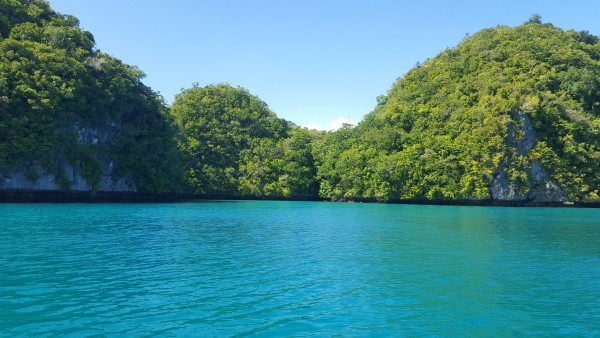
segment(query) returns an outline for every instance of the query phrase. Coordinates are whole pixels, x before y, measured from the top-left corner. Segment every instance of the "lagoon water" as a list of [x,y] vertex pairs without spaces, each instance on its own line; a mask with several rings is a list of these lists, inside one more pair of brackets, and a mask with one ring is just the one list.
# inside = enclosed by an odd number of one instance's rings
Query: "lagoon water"
[[324,203],[308,202],[225,201],[175,204],[0,204],[0,336],[5,337],[90,337],[193,336],[203,337],[406,336],[463,337],[600,336],[600,209],[503,208]]

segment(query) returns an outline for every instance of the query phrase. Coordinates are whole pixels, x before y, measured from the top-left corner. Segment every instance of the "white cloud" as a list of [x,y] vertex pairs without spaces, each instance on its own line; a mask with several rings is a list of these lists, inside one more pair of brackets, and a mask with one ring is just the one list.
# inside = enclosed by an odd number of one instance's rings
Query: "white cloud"
[[344,124],[349,124],[354,125],[357,123],[353,121],[346,118],[340,117],[330,122],[329,126],[329,130],[334,131],[341,128]]
[[313,129],[321,131],[325,129],[318,124],[314,123],[310,123],[310,124],[305,125],[302,127],[309,129]]
[[312,123],[302,126],[305,128],[317,130],[322,131],[324,130],[333,131],[340,129],[344,124],[356,125],[356,122],[347,118],[339,117],[330,122],[328,128],[324,128],[320,125],[316,123]]

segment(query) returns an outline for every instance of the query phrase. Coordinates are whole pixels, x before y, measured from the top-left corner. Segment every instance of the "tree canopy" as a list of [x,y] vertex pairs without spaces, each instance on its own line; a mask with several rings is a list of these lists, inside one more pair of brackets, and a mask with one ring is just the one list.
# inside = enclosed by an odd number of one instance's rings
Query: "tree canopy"
[[[139,190],[155,192],[169,190],[177,185],[176,149],[162,98],[141,82],[144,75],[141,71],[95,49],[94,39],[91,33],[81,29],[75,17],[54,12],[44,0],[25,1],[2,0],[0,4],[0,171],[26,167],[33,173],[41,170],[61,176],[66,164],[74,165],[92,186],[96,184],[104,167],[113,162],[115,177],[131,177]],[[99,134],[112,134],[106,140],[91,142],[82,141],[82,132],[92,130]],[[71,183],[63,182],[67,190]]]
[[[484,30],[465,39],[456,48],[448,49],[411,70],[396,82],[379,104],[354,130],[343,129],[327,137],[317,157],[321,196],[334,199],[369,198],[380,200],[415,199],[441,199],[458,200],[491,198],[490,188],[499,175],[507,177],[511,189],[523,196],[546,189],[544,185],[550,180],[556,184],[568,200],[597,200],[600,183],[600,45],[597,38],[587,32],[564,31],[549,24],[543,24],[538,17],[515,28],[502,26]],[[531,121],[534,137],[530,149],[521,149],[516,145],[525,139],[524,128]],[[548,174],[547,181],[534,176]],[[540,164],[543,170],[535,169]]]
[[346,126],[332,133],[304,129],[277,117],[268,105],[245,89],[226,84],[196,85],[179,93],[170,107],[142,81],[144,75],[140,70],[96,49],[92,34],[81,29],[75,17],[54,12],[44,0],[0,0],[0,173],[29,167],[32,180],[39,170],[54,173],[66,190],[72,185],[62,174],[69,165],[80,171],[93,186],[109,167],[114,177],[130,177],[140,192],[187,191],[210,197],[321,198],[336,200],[479,200],[498,199],[594,201],[600,200],[600,39],[587,31],[566,31],[543,22],[537,14],[518,27],[501,26],[482,30],[412,69],[396,81],[386,95],[378,97],[376,107],[356,127]]
[[279,197],[311,194],[314,186],[314,172],[310,148],[310,138],[305,130],[301,130],[284,120],[277,117],[264,102],[249,93],[246,89],[225,84],[217,84],[204,87],[195,85],[177,95],[171,109],[179,134],[180,148],[187,158],[187,176],[190,187],[196,193],[211,196],[234,196]]

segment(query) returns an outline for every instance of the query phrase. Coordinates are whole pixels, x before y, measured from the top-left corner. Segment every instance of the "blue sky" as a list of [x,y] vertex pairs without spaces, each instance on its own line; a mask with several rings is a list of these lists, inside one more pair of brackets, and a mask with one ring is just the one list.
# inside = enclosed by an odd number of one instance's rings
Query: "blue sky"
[[467,35],[498,24],[513,26],[523,23],[534,13],[540,13],[542,19],[564,29],[586,30],[600,36],[600,0],[532,0],[474,1],[294,0],[170,0],[105,0],[99,1],[49,0],[53,10],[80,18],[81,27],[93,33],[99,49],[139,68],[146,73],[145,83],[163,95],[169,103],[184,88],[189,88],[196,82],[202,86],[222,82],[244,87],[264,101],[281,117],[303,126],[319,126],[327,130],[334,121],[358,122],[374,108],[377,96],[385,94],[395,81],[416,64],[434,56],[448,47],[454,47]]

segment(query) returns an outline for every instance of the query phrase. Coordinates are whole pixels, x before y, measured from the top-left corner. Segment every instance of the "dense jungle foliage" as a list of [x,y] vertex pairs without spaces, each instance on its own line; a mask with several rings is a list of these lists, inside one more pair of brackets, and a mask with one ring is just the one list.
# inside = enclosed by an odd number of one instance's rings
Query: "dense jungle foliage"
[[171,109],[178,130],[180,148],[188,160],[186,168],[189,185],[195,193],[211,196],[299,197],[316,196],[316,187],[314,167],[312,162],[311,139],[308,131],[279,118],[269,110],[268,106],[243,88],[237,88],[224,84],[202,87],[195,86],[182,92],[176,97]]
[[[79,28],[77,18],[52,11],[44,0],[0,0],[0,172],[29,167],[33,180],[39,167],[60,177],[66,162],[78,168],[90,182],[97,182],[106,163],[114,163],[114,176],[131,177],[141,192],[188,191],[209,197],[320,198],[335,200],[365,199],[383,201],[414,199],[443,200],[493,199],[492,187],[504,179],[517,196],[529,196],[555,185],[565,201],[599,201],[600,177],[600,39],[588,32],[566,31],[542,22],[537,15],[519,27],[498,26],[467,37],[459,44],[416,66],[396,81],[386,95],[378,97],[376,107],[356,127],[346,126],[332,133],[303,129],[277,117],[266,104],[243,88],[220,84],[184,89],[167,108],[161,97],[141,82],[144,73],[96,49],[92,34]],[[89,133],[106,137],[89,142]],[[532,135],[526,135],[527,123],[533,127]]]
[[[94,49],[95,43],[92,34],[79,28],[79,22],[75,17],[54,12],[44,0],[0,0],[0,171],[27,167],[32,180],[40,170],[55,173],[60,179],[67,162],[79,170],[92,185],[96,185],[104,168],[112,162],[115,176],[131,177],[140,191],[154,192],[168,190],[177,186],[178,175],[177,154],[172,132],[166,120],[168,110],[158,95],[140,82],[144,74],[136,68],[123,64],[120,60]],[[86,133],[111,135],[109,142],[96,141],[86,142],[82,140]],[[67,190],[71,184],[63,178],[61,184]]]
[[[539,161],[551,180],[562,189],[567,200],[597,200],[600,182],[600,44],[597,37],[586,32],[564,31],[549,24],[542,24],[535,15],[529,22],[515,28],[502,26],[484,30],[467,38],[455,48],[449,49],[411,70],[396,82],[386,96],[378,97],[378,106],[355,128],[346,128],[325,136],[325,142],[315,144],[321,197],[333,199],[372,198],[383,201],[401,199],[446,199],[457,200],[490,198],[490,185],[501,169],[514,189],[525,195],[533,189],[545,189],[544,182],[536,182],[532,166]],[[537,141],[529,151],[520,150],[508,137],[510,129],[518,131],[522,126],[518,114],[527,116],[533,125]],[[515,141],[524,139],[521,131]]]

